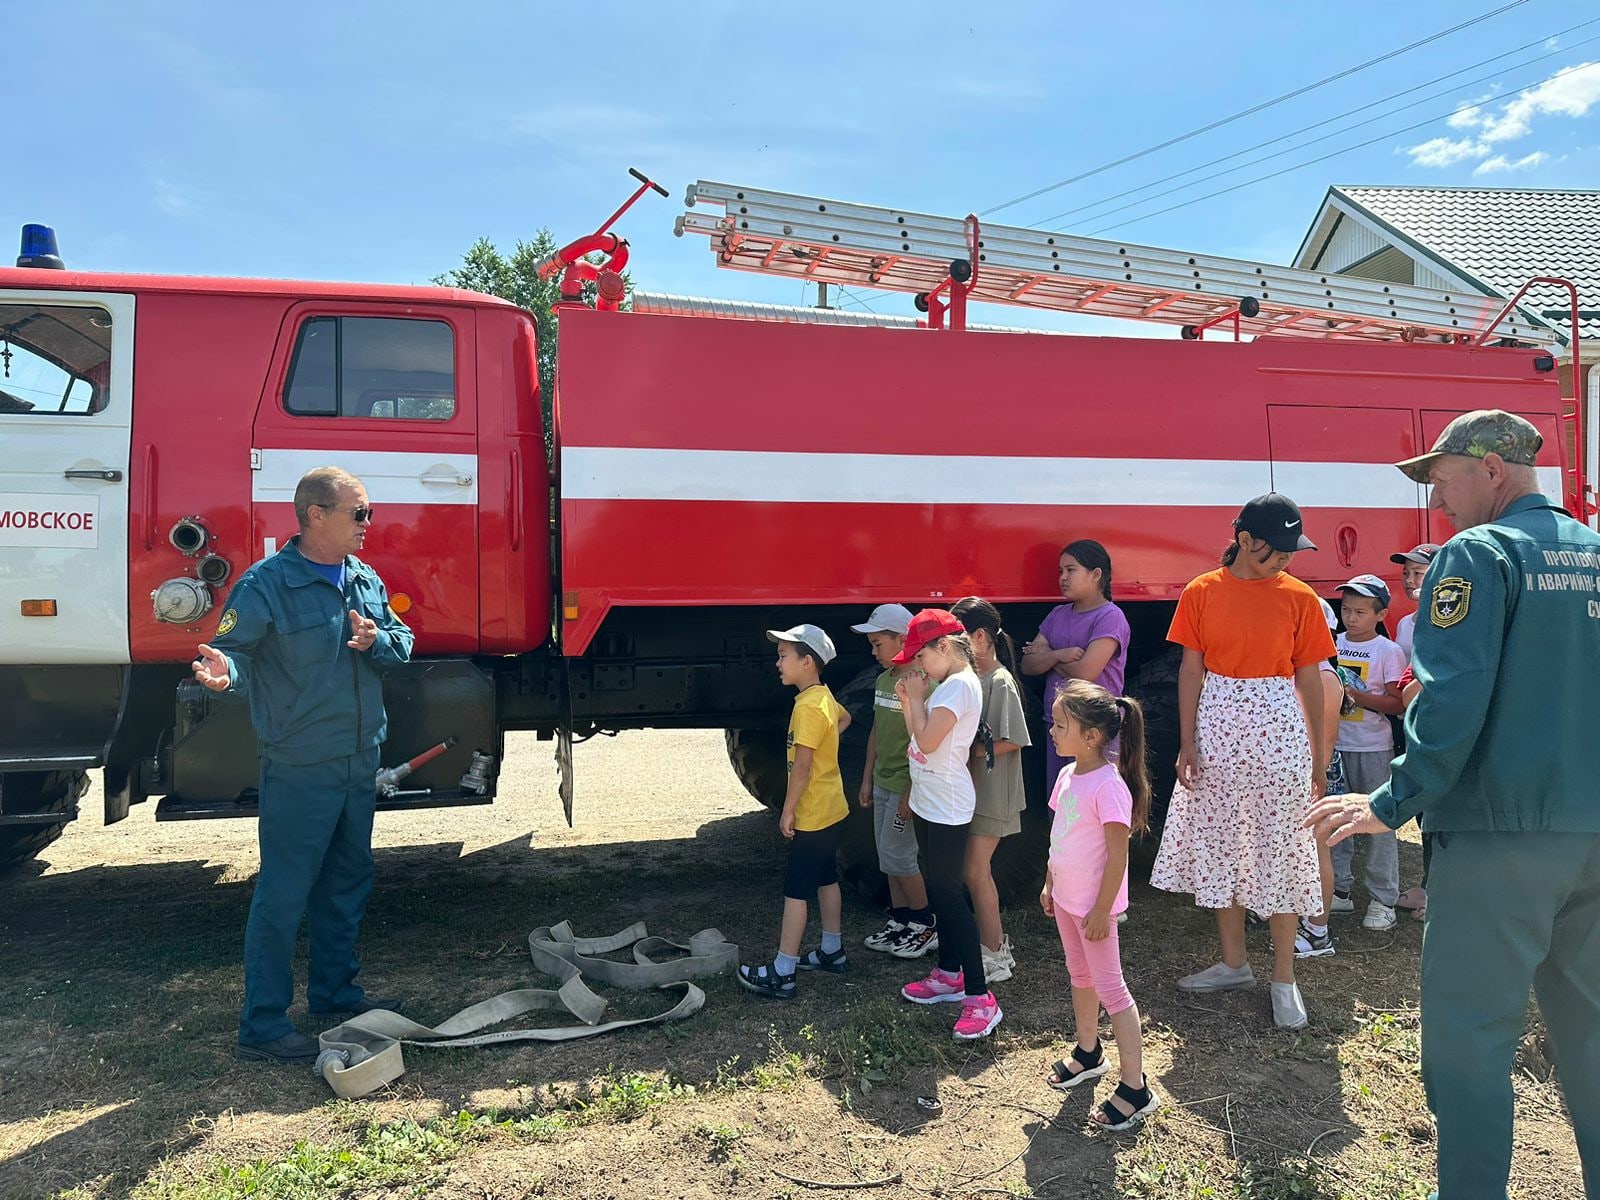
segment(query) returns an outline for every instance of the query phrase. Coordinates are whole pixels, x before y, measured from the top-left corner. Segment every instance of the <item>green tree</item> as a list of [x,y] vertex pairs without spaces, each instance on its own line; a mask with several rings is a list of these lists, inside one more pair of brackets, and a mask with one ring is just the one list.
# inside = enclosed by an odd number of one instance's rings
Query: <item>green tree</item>
[[[486,237],[478,239],[468,250],[459,266],[432,279],[436,285],[472,290],[500,297],[531,313],[536,320],[538,372],[547,441],[550,436],[550,417],[557,357],[558,321],[551,307],[560,299],[560,272],[541,281],[535,268],[540,259],[560,248],[548,228],[541,228],[530,242],[519,240],[509,255],[504,254]],[[626,273],[623,278],[627,295],[631,296],[632,284]],[[602,256],[592,255],[589,261],[602,262]]]

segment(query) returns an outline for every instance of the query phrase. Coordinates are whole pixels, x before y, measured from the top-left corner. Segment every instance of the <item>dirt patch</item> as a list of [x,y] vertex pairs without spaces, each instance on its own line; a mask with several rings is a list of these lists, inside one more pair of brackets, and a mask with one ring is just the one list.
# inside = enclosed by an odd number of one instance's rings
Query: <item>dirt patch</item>
[[[1130,984],[1144,1012],[1149,1076],[1171,1103],[1136,1136],[1115,1140],[1087,1130],[1088,1092],[1062,1098],[1041,1083],[1072,1018],[1054,925],[1033,908],[1006,915],[1021,966],[999,991],[1008,1016],[994,1040],[969,1047],[949,1041],[951,1013],[913,1008],[895,997],[915,966],[853,948],[850,976],[807,979],[794,1003],[760,1002],[725,979],[709,982],[707,1009],[689,1021],[570,1044],[407,1052],[408,1075],[371,1101],[340,1103],[306,1070],[240,1065],[230,1057],[240,994],[239,943],[254,870],[253,825],[223,822],[156,825],[143,810],[121,827],[70,829],[40,870],[0,878],[6,970],[0,981],[0,1195],[139,1196],[194,1200],[225,1196],[653,1197],[808,1196],[845,1182],[862,1196],[1423,1197],[1431,1185],[1433,1144],[1417,1067],[1417,924],[1376,936],[1342,924],[1338,956],[1302,965],[1312,1029],[1295,1036],[1273,1030],[1264,992],[1183,999],[1171,982],[1206,959],[1215,929],[1208,915],[1136,882],[1124,943]],[[742,796],[714,734],[632,734],[579,747],[579,829],[563,827],[546,750],[526,740],[507,799],[489,809],[384,816],[378,829],[378,880],[363,937],[364,979],[408,994],[414,1014],[434,1021],[501,989],[545,985],[526,959],[527,931],[569,917],[582,933],[610,933],[636,919],[671,937],[715,925],[754,957],[772,950],[782,849],[771,819]],[[1518,1117],[1513,1196],[1579,1197],[1577,1154],[1536,1027],[1515,1077]],[[878,913],[853,903],[845,914],[851,947],[876,924]],[[658,1010],[658,998],[610,991],[615,1012]],[[1416,846],[1405,846],[1403,872],[1417,874]],[[917,1098],[937,1097],[943,1110],[930,1115]]]

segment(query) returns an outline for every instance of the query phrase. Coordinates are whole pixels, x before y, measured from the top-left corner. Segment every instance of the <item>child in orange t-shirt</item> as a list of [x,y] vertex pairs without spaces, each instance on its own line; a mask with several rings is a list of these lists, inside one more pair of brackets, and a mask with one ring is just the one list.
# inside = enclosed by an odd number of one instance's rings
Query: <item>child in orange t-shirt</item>
[[1247,502],[1234,522],[1234,541],[1223,554],[1221,568],[1191,580],[1181,595],[1167,639],[1184,647],[1179,679],[1181,746],[1174,791],[1151,881],[1159,889],[1192,893],[1198,906],[1217,909],[1222,961],[1177,983],[1181,990],[1196,992],[1244,989],[1255,985],[1245,948],[1246,909],[1268,914],[1275,956],[1271,990],[1274,1020],[1281,1028],[1300,1029],[1308,1020],[1294,974],[1298,914],[1317,912],[1321,905],[1318,857],[1314,839],[1300,824],[1324,786],[1323,748],[1307,732],[1322,711],[1320,665],[1335,653],[1319,599],[1309,586],[1284,572],[1294,552],[1316,547],[1304,534],[1299,508],[1287,497],[1270,492]]

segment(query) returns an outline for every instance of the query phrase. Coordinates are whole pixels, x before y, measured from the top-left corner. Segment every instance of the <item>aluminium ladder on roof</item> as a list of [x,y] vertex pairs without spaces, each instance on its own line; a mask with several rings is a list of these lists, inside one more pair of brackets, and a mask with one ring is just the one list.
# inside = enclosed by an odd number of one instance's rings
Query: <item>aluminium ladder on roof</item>
[[[838,325],[903,329],[924,329],[928,326],[924,318],[827,308],[782,305],[753,301],[691,296],[637,289],[630,293],[632,313],[727,318],[786,323]],[[1019,327],[969,323],[965,328],[974,332],[1041,334],[1052,336],[1071,336],[1058,331]]]
[[[1318,338],[1413,339],[1419,334],[1444,340],[1476,336],[1489,329],[1506,303],[1498,297],[1458,293],[1011,226],[981,226],[970,299],[1066,312],[1198,326],[1233,316],[1246,298],[1256,301],[1238,315],[1240,333]],[[720,266],[848,286],[927,294],[949,281],[952,261],[970,257],[968,228],[974,221],[699,180],[687,189],[689,211],[677,218],[675,233],[706,235]],[[1501,322],[1496,335],[1543,344],[1554,340],[1553,326],[1520,308]]]

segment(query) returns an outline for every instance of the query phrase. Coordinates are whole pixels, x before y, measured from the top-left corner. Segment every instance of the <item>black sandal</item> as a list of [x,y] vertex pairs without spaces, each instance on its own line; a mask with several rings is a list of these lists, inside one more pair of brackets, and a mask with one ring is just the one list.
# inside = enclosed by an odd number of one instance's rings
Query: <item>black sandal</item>
[[1051,1067],[1055,1081],[1046,1080],[1047,1086],[1062,1092],[1070,1091],[1084,1081],[1097,1078],[1105,1074],[1109,1068],[1104,1056],[1102,1044],[1098,1040],[1092,1054],[1085,1053],[1080,1046],[1074,1046],[1072,1058],[1081,1069],[1075,1072],[1069,1069],[1065,1060],[1059,1060]]
[[791,1000],[795,994],[795,975],[778,975],[769,964],[755,966],[741,964],[738,968],[736,978],[741,986],[757,995],[782,1000]]
[[1101,1114],[1105,1117],[1104,1121],[1093,1119],[1092,1123],[1103,1132],[1122,1132],[1133,1129],[1140,1125],[1159,1108],[1159,1100],[1148,1086],[1147,1076],[1143,1086],[1135,1089],[1120,1081],[1112,1099],[1119,1099],[1132,1107],[1131,1113],[1124,1113],[1109,1099],[1101,1104]]
[[841,975],[849,970],[849,964],[845,950],[841,948],[833,952],[826,952],[819,949],[814,949],[801,956],[797,961],[797,968],[804,970],[819,970]]

